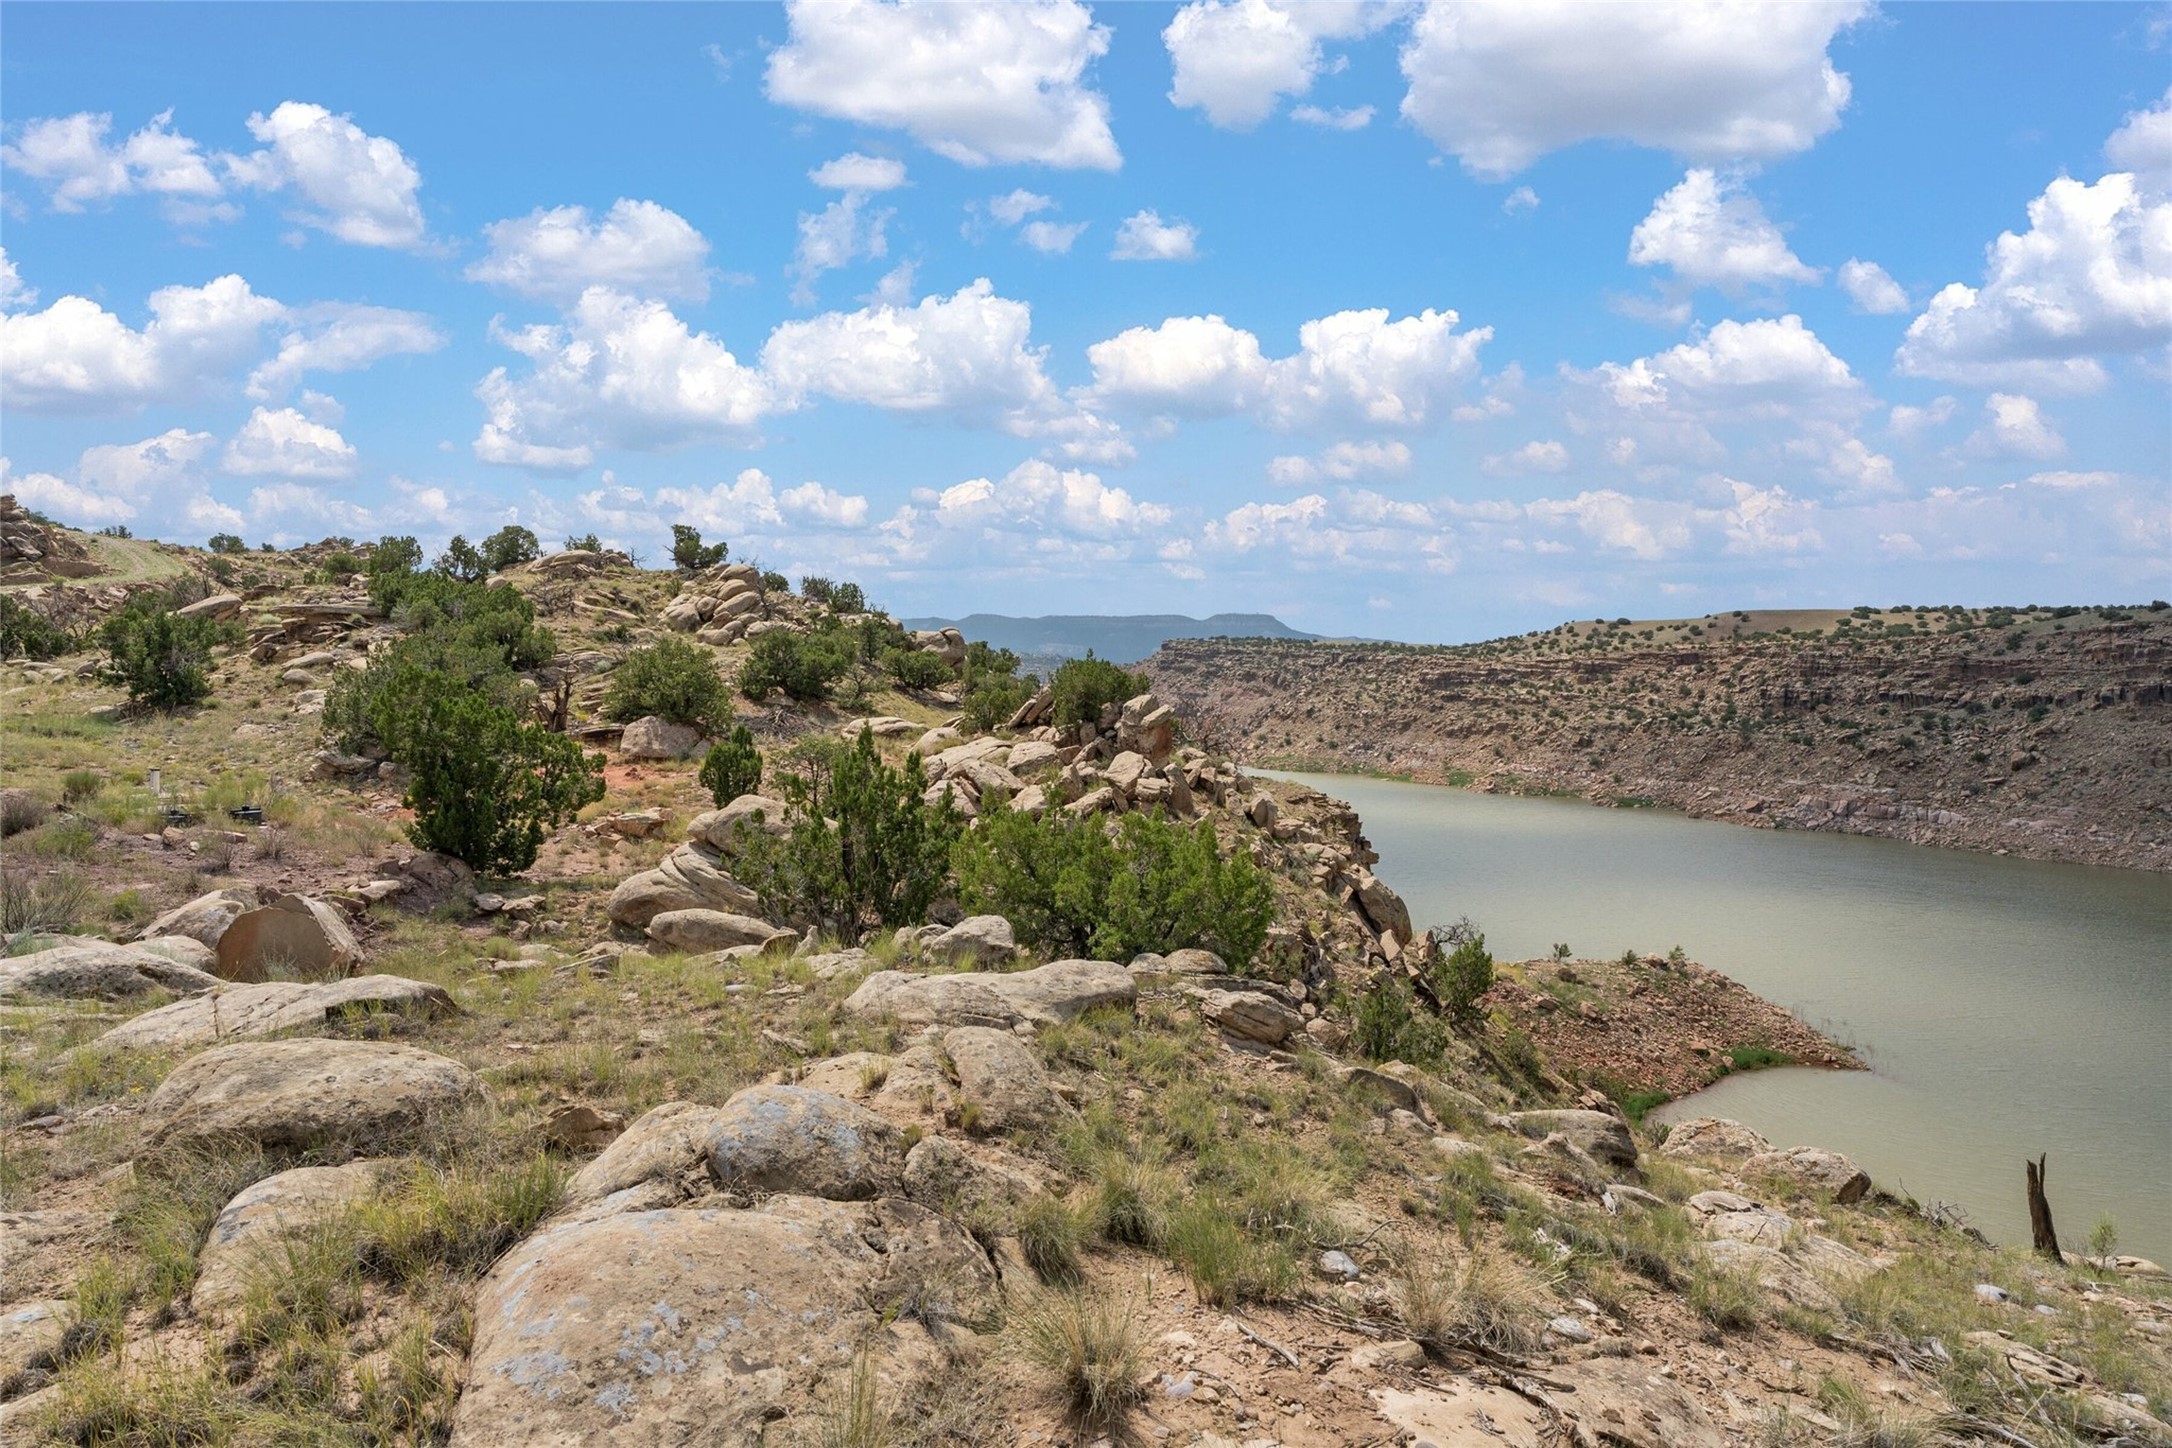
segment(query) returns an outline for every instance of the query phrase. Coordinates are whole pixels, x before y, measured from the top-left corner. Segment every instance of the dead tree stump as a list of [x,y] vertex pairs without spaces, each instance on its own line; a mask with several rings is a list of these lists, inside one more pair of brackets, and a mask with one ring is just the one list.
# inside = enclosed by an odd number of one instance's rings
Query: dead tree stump
[[2035,1162],[2025,1161],[2026,1189],[2031,1228],[2033,1250],[2055,1262],[2064,1262],[2057,1238],[2051,1211],[2045,1192],[2046,1156],[2041,1154]]

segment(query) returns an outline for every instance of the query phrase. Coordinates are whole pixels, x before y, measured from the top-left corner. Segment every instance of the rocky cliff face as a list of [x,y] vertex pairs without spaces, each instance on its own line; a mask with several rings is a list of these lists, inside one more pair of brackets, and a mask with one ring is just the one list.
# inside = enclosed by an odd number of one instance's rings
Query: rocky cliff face
[[2172,870],[2172,610],[2156,609],[2002,610],[1833,615],[1788,633],[1745,631],[1736,615],[1668,625],[1582,624],[1479,646],[1439,647],[1219,640],[1170,641],[1146,667],[1199,731],[1251,764],[1390,773],[1505,792],[1573,792],[1598,803],[1659,805],[1754,826],[1837,830],[2035,857]]

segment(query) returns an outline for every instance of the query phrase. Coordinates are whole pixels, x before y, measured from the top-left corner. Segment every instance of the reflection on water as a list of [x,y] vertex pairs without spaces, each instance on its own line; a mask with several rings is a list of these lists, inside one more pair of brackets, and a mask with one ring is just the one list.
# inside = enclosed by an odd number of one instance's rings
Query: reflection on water
[[1846,1152],[1882,1183],[1966,1208],[1972,1222],[2003,1243],[2027,1238],[2021,1159],[2048,1151],[2052,1202],[2064,1236],[2080,1241],[2103,1215],[2117,1222],[2124,1250],[2172,1261],[2172,879],[2160,874],[2015,860],[1860,837],[1754,830],[1645,810],[1617,810],[1343,776],[1289,775],[1353,803],[1382,859],[1377,871],[1406,898],[1421,925],[1471,915],[1502,959],[1541,956],[1562,940],[1585,958],[1682,948],[1857,1048],[1873,1072],[1774,1071],[1736,1078],[1657,1115],[1733,1115],[1782,1145],[1817,1144]]

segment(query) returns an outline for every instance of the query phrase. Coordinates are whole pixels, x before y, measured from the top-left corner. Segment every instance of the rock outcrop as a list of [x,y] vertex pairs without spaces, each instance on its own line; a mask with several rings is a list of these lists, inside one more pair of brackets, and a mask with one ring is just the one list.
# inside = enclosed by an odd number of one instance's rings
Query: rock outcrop
[[183,994],[211,990],[221,983],[218,977],[173,960],[164,954],[136,947],[96,941],[59,938],[66,941],[24,956],[0,959],[0,998],[101,999],[129,999],[160,989]]
[[1110,961],[1064,960],[1026,971],[1007,973],[965,973],[925,976],[885,970],[870,975],[844,1004],[847,1013],[868,1018],[892,1018],[909,1025],[978,1025],[1008,1028],[1024,1023],[1042,1025],[1071,1021],[1089,1009],[1104,1006],[1132,1007],[1137,998],[1137,986],[1128,971]]
[[321,983],[224,984],[135,1017],[111,1029],[98,1039],[99,1046],[174,1049],[322,1027],[350,1012],[383,1012],[425,1019],[454,1015],[459,1009],[443,987],[398,976],[368,975]]
[[326,1039],[244,1043],[216,1048],[192,1058],[173,1071],[144,1104],[153,1144],[214,1149],[228,1139],[250,1141],[273,1151],[339,1147],[369,1154],[394,1149],[410,1141],[427,1123],[481,1101],[481,1082],[461,1064],[433,1053],[401,1045]]

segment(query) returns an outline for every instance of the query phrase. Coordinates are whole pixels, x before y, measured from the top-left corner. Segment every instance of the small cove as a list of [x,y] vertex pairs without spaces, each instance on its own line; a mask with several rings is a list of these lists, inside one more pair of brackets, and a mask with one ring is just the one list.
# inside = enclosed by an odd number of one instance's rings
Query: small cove
[[2002,1243],[2027,1240],[2020,1162],[2048,1152],[2052,1200],[2064,1242],[2079,1247],[2101,1216],[2117,1223],[2122,1249],[2167,1261],[2172,1242],[2172,879],[2160,874],[2010,859],[1856,836],[1753,830],[1650,810],[1599,809],[1577,801],[1503,797],[1361,777],[1283,774],[1353,803],[1382,859],[1376,870],[1404,896],[1421,925],[1470,915],[1499,959],[1536,958],[1564,941],[1582,958],[1683,949],[1857,1049],[1870,1072],[1779,1069],[1736,1077],[1654,1114],[1657,1121],[1710,1113],[1742,1119],[1781,1145],[1816,1144],[1847,1152],[1884,1184],[1964,1208],[1970,1221]]

